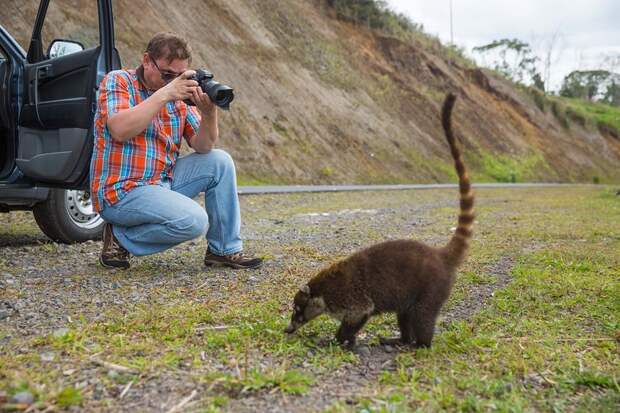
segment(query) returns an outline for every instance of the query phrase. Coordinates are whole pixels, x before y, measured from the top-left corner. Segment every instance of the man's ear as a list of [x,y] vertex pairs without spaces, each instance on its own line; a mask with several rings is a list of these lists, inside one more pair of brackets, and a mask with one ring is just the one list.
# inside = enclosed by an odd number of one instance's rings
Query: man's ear
[[303,285],[300,289],[301,292],[307,295],[310,295],[310,287],[306,284],[307,285]]

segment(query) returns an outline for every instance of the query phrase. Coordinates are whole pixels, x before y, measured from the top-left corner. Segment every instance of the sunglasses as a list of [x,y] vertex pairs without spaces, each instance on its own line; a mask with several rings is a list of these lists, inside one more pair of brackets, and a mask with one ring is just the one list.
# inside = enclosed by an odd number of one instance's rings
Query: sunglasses
[[183,72],[179,73],[171,71],[165,70],[160,69],[156,62],[154,58],[149,54],[149,57],[159,72],[161,77],[164,82],[168,83],[174,79],[182,74]]

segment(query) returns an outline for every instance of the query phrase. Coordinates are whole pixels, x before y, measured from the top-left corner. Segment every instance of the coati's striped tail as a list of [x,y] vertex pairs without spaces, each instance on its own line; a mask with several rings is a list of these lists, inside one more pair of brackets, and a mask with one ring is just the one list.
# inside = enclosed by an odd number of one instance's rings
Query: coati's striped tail
[[455,168],[459,179],[460,201],[460,213],[458,219],[458,224],[455,233],[446,247],[446,251],[448,260],[457,266],[464,258],[472,233],[472,227],[475,216],[473,211],[474,197],[471,187],[469,178],[459,150],[452,130],[451,113],[456,100],[456,96],[450,92],[445,100],[442,111],[442,123],[447,140],[449,144],[454,161]]

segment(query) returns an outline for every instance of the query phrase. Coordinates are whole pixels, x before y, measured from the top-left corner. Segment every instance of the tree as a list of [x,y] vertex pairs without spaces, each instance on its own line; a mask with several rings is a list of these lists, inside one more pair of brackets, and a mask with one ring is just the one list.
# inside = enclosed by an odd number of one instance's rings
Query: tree
[[599,101],[613,105],[620,106],[620,75],[606,70],[586,70],[584,71],[574,71],[570,73],[564,78],[560,93],[561,96],[585,99],[591,101]]
[[537,87],[544,89],[544,82],[540,74],[536,68],[536,64],[539,58],[533,55],[532,51],[529,44],[518,39],[501,39],[482,46],[474,47],[473,52],[482,55],[484,60],[488,57],[492,58],[491,67],[495,70],[514,81],[521,84],[532,83]]
[[608,85],[602,100],[605,103],[616,106],[620,106],[620,75],[616,74],[612,74],[609,85]]

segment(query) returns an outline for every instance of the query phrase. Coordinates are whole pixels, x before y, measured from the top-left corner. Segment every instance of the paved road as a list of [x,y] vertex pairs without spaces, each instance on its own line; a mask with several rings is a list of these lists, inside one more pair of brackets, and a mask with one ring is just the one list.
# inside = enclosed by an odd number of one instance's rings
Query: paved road
[[[239,194],[244,195],[263,194],[286,193],[309,192],[331,192],[354,191],[405,190],[438,189],[457,188],[458,184],[398,184],[396,185],[293,185],[271,186],[240,186],[238,189]],[[517,183],[513,184],[503,183],[482,183],[478,184],[473,184],[473,188],[520,188],[543,187],[553,187],[577,185],[590,185],[588,184],[571,184],[549,183]]]

